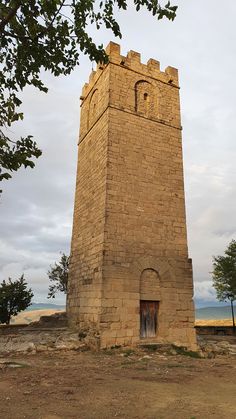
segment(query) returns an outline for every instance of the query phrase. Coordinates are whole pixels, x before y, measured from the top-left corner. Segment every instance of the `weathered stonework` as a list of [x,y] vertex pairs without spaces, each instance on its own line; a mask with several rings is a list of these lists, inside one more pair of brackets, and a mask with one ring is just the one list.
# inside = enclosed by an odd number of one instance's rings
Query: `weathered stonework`
[[170,67],[161,73],[158,62],[152,59],[145,65],[140,62],[140,54],[130,51],[126,57],[120,55],[120,46],[111,42],[107,49],[109,64],[100,67],[91,74],[89,83],[84,86],[82,96],[78,167],[75,202],[67,308],[70,325],[82,330],[91,327],[100,337],[101,348],[113,345],[134,344],[140,342],[140,300],[149,307],[149,302],[153,302],[155,309],[155,334],[151,341],[174,343],[195,349],[196,343],[194,324],[193,289],[191,260],[188,258],[184,193],[178,75],[177,69]]

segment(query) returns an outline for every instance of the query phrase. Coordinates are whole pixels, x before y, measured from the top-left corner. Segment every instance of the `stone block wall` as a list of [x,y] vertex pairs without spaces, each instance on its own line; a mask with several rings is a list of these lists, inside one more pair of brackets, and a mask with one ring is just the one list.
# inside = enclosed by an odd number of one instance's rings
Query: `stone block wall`
[[91,323],[97,325],[101,307],[102,279],[105,215],[106,185],[107,148],[108,128],[108,123],[107,114],[104,114],[99,121],[99,125],[95,125],[89,132],[86,138],[86,141],[82,141],[79,146],[79,152],[76,190],[74,214],[74,219],[71,248],[71,257],[67,304],[67,310],[70,324],[79,325],[81,329]]

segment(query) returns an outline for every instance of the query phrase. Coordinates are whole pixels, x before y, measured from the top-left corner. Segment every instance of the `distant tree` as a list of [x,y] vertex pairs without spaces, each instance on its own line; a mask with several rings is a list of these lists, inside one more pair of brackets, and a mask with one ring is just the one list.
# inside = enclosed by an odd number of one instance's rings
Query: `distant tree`
[[219,256],[213,257],[213,285],[216,290],[217,297],[219,301],[230,301],[231,307],[233,326],[235,333],[235,323],[234,308],[233,303],[236,299],[236,241],[232,240],[229,244],[225,251],[225,256]]
[[48,270],[47,274],[49,278],[52,283],[49,286],[48,298],[55,298],[55,295],[58,291],[67,294],[68,276],[69,266],[69,262],[70,258],[66,255],[63,252],[60,260],[59,263],[55,263],[54,266],[51,266],[49,272]]
[[12,316],[16,316],[20,312],[24,310],[31,305],[31,301],[33,297],[33,293],[31,289],[27,289],[27,284],[25,281],[23,274],[19,279],[20,280],[12,281],[10,277],[7,283],[4,279],[0,286],[0,323],[4,323],[9,324]]

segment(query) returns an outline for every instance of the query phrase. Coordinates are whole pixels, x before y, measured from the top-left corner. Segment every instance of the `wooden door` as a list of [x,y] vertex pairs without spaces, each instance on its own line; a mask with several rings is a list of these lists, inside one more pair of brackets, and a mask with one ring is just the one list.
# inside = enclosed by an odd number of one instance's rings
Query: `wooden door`
[[140,303],[140,334],[141,338],[155,337],[157,332],[157,324],[158,306],[158,302],[156,301],[145,301],[141,300]]

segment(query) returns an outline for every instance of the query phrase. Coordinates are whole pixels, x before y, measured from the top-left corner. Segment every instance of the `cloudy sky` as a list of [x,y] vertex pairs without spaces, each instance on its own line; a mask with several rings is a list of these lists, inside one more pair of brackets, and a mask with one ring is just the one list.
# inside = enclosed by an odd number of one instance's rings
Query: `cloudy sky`
[[[96,41],[105,45],[111,40],[120,43],[123,55],[130,49],[140,52],[144,63],[150,58],[158,59],[163,70],[169,65],[177,67],[180,73],[185,179],[189,253],[193,260],[194,272],[195,296],[205,301],[214,301],[215,297],[211,284],[212,255],[222,254],[226,246],[232,238],[236,238],[236,147],[235,143],[236,129],[236,84],[234,78],[236,74],[236,1],[230,0],[223,3],[219,0],[179,0],[174,3],[179,5],[178,15],[174,23],[166,20],[158,22],[145,11],[137,13],[131,5],[127,12],[119,12],[116,16],[120,24],[123,35],[122,41],[115,39],[109,31],[92,32]],[[82,86],[87,80],[93,64],[81,55],[81,65],[67,78],[54,79],[48,74],[41,75],[49,89],[48,95],[29,88],[24,91],[22,109],[25,113],[25,122],[15,124],[11,130],[13,136],[33,134],[44,154],[36,163],[36,169],[19,170],[10,181],[4,183],[0,211],[0,279],[17,278],[24,272],[27,280],[34,290],[36,302],[46,302],[48,283],[46,272],[51,264],[58,260],[62,251],[69,255],[75,182],[79,120],[79,99]],[[62,302],[64,297],[60,296],[55,302]]]

